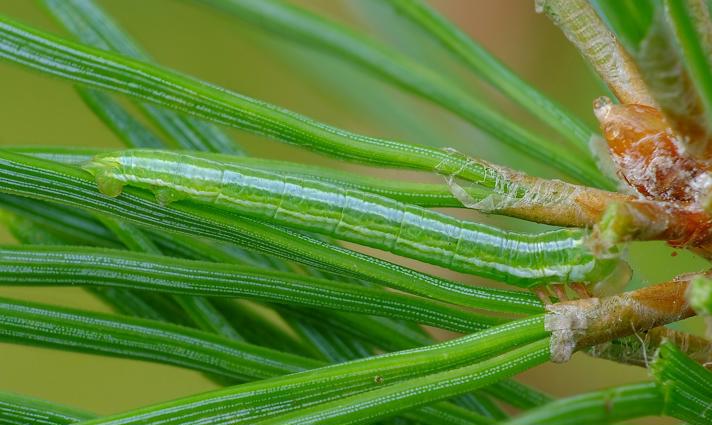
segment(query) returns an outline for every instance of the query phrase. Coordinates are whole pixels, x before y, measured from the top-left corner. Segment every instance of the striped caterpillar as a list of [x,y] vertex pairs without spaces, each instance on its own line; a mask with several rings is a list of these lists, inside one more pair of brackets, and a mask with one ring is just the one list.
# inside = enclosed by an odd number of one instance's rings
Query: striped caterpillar
[[[548,284],[571,284],[579,292],[586,292],[581,284],[599,282],[611,276],[620,262],[615,246],[602,252],[591,247],[589,231],[578,229],[561,229],[538,234],[516,233],[458,219],[420,207],[404,203],[382,196],[295,176],[286,176],[177,152],[149,150],[129,150],[115,153],[100,154],[82,167],[95,176],[99,190],[109,196],[118,196],[126,184],[147,189],[154,193],[158,202],[164,204],[185,199],[297,229],[323,234],[462,272],[490,278],[523,288],[541,288]],[[556,292],[563,296],[561,285],[554,285]]]

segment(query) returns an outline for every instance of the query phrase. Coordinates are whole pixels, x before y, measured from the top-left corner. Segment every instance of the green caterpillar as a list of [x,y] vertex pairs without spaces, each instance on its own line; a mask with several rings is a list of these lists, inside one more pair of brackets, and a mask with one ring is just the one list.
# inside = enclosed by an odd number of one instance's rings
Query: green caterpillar
[[161,204],[186,199],[293,228],[327,235],[462,272],[489,278],[524,288],[531,288],[546,284],[602,281],[611,275],[620,261],[614,248],[608,252],[595,254],[587,242],[591,232],[579,229],[561,229],[538,234],[516,233],[458,219],[433,211],[378,195],[299,177],[280,175],[179,152],[148,150],[128,150],[115,153],[100,154],[82,167],[95,176],[100,191],[109,196],[118,196],[126,184],[151,190]]

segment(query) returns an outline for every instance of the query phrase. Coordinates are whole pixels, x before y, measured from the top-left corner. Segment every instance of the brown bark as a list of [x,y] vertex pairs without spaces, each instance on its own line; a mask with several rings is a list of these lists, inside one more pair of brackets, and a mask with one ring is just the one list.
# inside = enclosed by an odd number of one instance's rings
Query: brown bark
[[625,337],[689,317],[695,314],[688,304],[685,295],[691,275],[685,275],[668,282],[605,298],[592,298],[569,301],[547,306],[548,313],[546,318],[545,327],[552,332],[551,352],[553,362],[567,362],[574,351],[601,344],[619,338]]

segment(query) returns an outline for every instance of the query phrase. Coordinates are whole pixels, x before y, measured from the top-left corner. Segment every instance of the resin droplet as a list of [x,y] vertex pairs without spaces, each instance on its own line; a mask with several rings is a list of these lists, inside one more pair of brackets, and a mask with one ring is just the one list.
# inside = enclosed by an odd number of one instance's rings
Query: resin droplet
[[703,165],[686,154],[680,141],[660,111],[649,106],[633,104],[627,105],[612,104],[608,98],[598,98],[594,103],[594,112],[599,121],[618,173],[639,193],[645,197],[657,200],[683,202],[696,202],[700,191],[692,185],[693,181],[708,172]]

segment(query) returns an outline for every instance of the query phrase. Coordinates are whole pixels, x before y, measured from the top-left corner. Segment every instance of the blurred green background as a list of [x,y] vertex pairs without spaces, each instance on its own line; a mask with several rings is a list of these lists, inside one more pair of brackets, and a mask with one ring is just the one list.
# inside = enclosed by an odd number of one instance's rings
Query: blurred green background
[[[367,134],[453,147],[472,155],[548,177],[555,177],[551,170],[527,160],[448,113],[393,88],[334,59],[290,43],[187,0],[103,0],[98,2],[161,64],[239,92],[274,103],[334,125]],[[149,363],[4,344],[0,344],[0,388],[107,414],[210,389],[215,386],[198,373]],[[578,54],[546,18],[535,13],[532,0],[430,0],[433,5],[537,87],[592,123],[591,100],[605,93]],[[118,140],[87,110],[70,85],[0,62],[0,145],[121,146]],[[385,41],[452,76],[466,90],[485,98],[528,126],[547,132],[526,115],[472,77],[433,43],[417,34],[377,0],[300,0],[301,5],[334,18]],[[567,365],[547,365],[523,374],[522,380],[558,396],[646,379],[645,370],[578,355]],[[671,250],[660,244],[650,243],[633,245],[629,255],[637,274],[634,285],[660,281],[681,272],[701,270],[705,263],[685,253],[671,258]],[[36,289],[0,288],[0,295],[101,311],[106,309],[81,289]],[[254,155],[334,165],[333,161],[270,141],[232,130],[232,134]],[[18,20],[62,35],[59,28],[36,2],[25,0],[0,0],[0,12]],[[478,221],[494,222],[518,229],[530,229],[536,226],[514,220],[487,217],[468,210],[452,213]],[[433,180],[437,178],[398,170],[378,170],[385,177],[394,175]],[[443,272],[411,262],[402,263],[431,272]],[[694,320],[684,326],[699,333],[701,325]],[[449,273],[450,277],[476,282],[476,278]],[[0,229],[1,242],[13,240],[4,229]],[[380,252],[381,257],[401,261]]]

